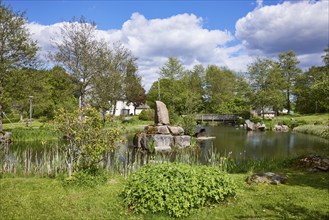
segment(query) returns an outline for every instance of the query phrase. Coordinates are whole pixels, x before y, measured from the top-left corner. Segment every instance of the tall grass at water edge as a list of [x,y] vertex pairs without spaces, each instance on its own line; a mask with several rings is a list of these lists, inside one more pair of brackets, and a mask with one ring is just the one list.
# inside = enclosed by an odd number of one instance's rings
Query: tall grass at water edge
[[37,128],[39,129],[31,128],[14,128],[16,129],[9,130],[7,131],[11,132],[11,140],[14,141],[41,141],[54,140],[58,139],[58,137],[55,132],[54,133],[51,129],[45,128]]
[[[169,152],[148,153],[142,150],[118,150],[114,152],[108,152],[99,164],[99,168],[111,174],[118,174],[123,176],[127,176],[147,164],[171,163],[173,162],[187,164],[194,166],[203,165],[218,167],[222,171],[230,173],[243,173],[256,171],[263,172],[277,170],[285,167],[290,164],[290,159],[279,160],[269,159],[261,159],[257,160],[241,158],[233,158],[230,153],[224,155],[211,151],[205,153],[198,147],[190,147],[183,149],[175,149]],[[57,145],[50,148],[46,148],[42,150],[30,148],[20,149],[7,153],[0,149],[0,154],[1,158],[0,165],[0,173],[5,174],[23,176],[45,176],[54,177],[62,175],[66,175],[66,171],[65,150]]]
[[303,126],[299,126],[293,129],[293,131],[301,133],[314,135],[327,139],[329,139],[329,126],[323,125],[301,125]]

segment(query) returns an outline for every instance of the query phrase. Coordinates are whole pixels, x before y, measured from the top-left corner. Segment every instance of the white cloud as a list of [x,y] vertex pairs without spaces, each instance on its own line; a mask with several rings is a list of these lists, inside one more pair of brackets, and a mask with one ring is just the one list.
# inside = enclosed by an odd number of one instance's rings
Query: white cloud
[[[251,55],[257,55],[272,56],[290,50],[294,50],[299,56],[312,56],[309,54],[319,54],[312,57],[320,57],[322,52],[328,44],[329,40],[329,5],[327,0],[323,1],[309,2],[305,1],[285,2],[281,4],[269,6],[258,7],[253,11],[249,13],[244,17],[238,20],[236,24],[236,37],[241,40],[243,44]],[[319,63],[317,60],[315,63]]]
[[[196,64],[204,64],[202,65],[214,64],[227,67],[237,71],[242,71],[246,69],[246,61],[251,60],[245,56],[238,58],[237,55],[242,48],[240,45],[230,47],[226,46],[228,42],[235,40],[234,36],[227,30],[210,30],[203,28],[203,19],[192,14],[181,14],[162,19],[147,19],[142,15],[138,13],[134,13],[129,20],[125,22],[120,30],[97,30],[97,37],[105,39],[111,42],[121,41],[138,59],[139,72],[141,75],[146,89],[149,89],[153,82],[157,80],[158,76],[159,68],[166,62],[168,57],[178,57],[184,65],[189,68]],[[47,26],[34,23],[27,24],[33,37],[38,43],[41,48],[41,55],[45,55],[54,50],[51,45],[51,41],[60,41],[60,28],[64,23],[59,23]]]

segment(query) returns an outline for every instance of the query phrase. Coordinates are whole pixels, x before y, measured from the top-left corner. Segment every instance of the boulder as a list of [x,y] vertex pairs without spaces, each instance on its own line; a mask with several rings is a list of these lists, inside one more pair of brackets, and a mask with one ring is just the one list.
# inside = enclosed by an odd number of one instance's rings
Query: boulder
[[146,135],[147,137],[146,145],[146,149],[150,151],[151,152],[166,151],[170,151],[172,146],[174,145],[174,137],[171,135],[155,134],[157,135]]
[[268,173],[260,173],[254,174],[248,177],[247,176],[246,182],[249,184],[257,184],[261,183],[266,184],[272,184],[276,185],[281,184],[285,184],[287,180],[287,178],[286,176],[282,176],[271,172],[266,172]]
[[309,170],[310,171],[323,171],[328,172],[329,170],[329,159],[325,157],[319,156],[312,156],[314,155],[305,157],[299,159],[294,162],[294,166],[298,168],[305,168]]
[[159,101],[156,101],[155,116],[155,124],[158,125],[168,125],[170,123],[169,120],[169,115],[168,110],[166,106],[163,102]]
[[266,129],[266,125],[264,124],[260,124],[257,126],[258,130],[263,131],[267,130]]
[[146,134],[170,134],[170,132],[167,126],[162,125],[158,126],[152,125],[147,125],[149,126],[145,126],[144,130]]
[[246,125],[246,129],[249,131],[254,131],[255,129],[255,124],[249,120],[247,120],[245,121]]
[[174,146],[180,148],[182,148],[190,146],[191,138],[191,137],[187,135],[182,135],[184,136],[174,136]]
[[183,135],[184,133],[184,129],[182,127],[178,126],[168,126],[168,128],[171,134],[175,136],[179,135]]

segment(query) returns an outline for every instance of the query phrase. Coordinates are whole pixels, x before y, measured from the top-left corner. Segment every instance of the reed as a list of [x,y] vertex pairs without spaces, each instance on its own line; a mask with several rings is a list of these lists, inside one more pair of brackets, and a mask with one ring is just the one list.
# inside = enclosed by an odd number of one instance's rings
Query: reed
[[[266,158],[257,160],[242,158],[244,157],[233,158],[232,152],[223,155],[215,152],[211,146],[207,151],[196,145],[197,146],[180,149],[174,149],[168,152],[158,152],[150,153],[144,150],[138,149],[133,149],[119,150],[107,152],[103,160],[99,164],[98,168],[110,174],[118,174],[126,177],[147,164],[173,163],[172,162],[187,164],[194,166],[204,165],[217,167],[222,171],[230,173],[244,173],[257,171],[268,172],[266,171],[277,170],[286,167],[291,159],[268,159]],[[1,169],[1,173],[5,173],[22,176],[44,176],[55,177],[61,175],[66,175],[67,167],[65,159],[66,151],[59,147],[60,142],[50,147],[46,147],[42,149],[30,148],[19,148],[13,151],[0,151],[3,159],[0,161]]]

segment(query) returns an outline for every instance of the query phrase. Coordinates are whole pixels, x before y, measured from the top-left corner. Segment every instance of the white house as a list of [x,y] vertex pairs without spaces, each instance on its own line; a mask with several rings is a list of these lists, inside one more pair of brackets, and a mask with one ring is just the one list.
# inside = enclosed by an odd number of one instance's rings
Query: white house
[[[132,103],[128,103],[125,101],[117,101],[115,108],[115,112],[114,114],[115,116],[126,115],[134,115],[134,110],[135,108],[133,104]],[[150,107],[146,105],[142,104],[142,105],[136,107],[136,115],[138,115],[140,114],[142,110],[147,109],[151,108]],[[109,112],[112,112],[113,114],[113,109]]]

